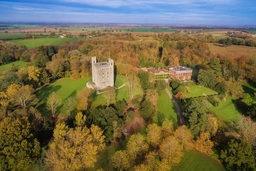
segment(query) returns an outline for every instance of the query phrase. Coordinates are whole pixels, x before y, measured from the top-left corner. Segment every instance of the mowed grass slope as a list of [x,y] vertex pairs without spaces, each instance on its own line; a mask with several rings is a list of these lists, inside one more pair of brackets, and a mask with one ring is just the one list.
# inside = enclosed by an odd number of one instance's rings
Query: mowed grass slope
[[232,121],[236,122],[237,121],[240,114],[235,105],[235,103],[231,98],[229,95],[226,99],[226,101],[221,101],[217,107],[212,106],[211,108],[210,106],[210,111],[218,118],[226,123],[228,123]]
[[211,158],[208,156],[200,152],[195,150],[190,150],[192,151],[185,152],[185,153],[180,163],[176,166],[171,169],[173,171],[225,171],[225,170],[222,164],[216,160]]
[[[176,110],[170,98],[166,92],[164,91],[166,90],[162,90],[160,95],[158,99],[157,107],[158,109],[158,113],[154,120],[155,123],[159,123],[160,122],[164,120],[162,119],[167,119],[172,121],[175,126],[178,124],[178,118]],[[169,86],[168,88],[171,93],[172,91],[170,87]]]
[[[86,83],[89,81],[91,81],[91,78],[85,78],[77,80],[75,80],[68,78],[62,78],[47,86],[45,86],[37,90],[36,94],[39,100],[38,106],[37,107],[42,114],[48,114],[52,113],[46,108],[46,102],[48,98],[51,93],[56,92],[62,99],[63,104],[65,100],[70,97],[74,97],[75,99],[77,92],[78,92],[85,87],[86,87]],[[58,112],[62,115],[64,115],[67,109],[63,105],[58,108]]]
[[[178,88],[186,97],[187,98],[197,97],[201,96],[212,95],[218,94],[217,92],[211,89],[207,88],[203,86],[193,84],[189,84],[191,85],[183,86],[183,85]],[[188,90],[185,89],[187,88]]]
[[210,51],[214,54],[220,54],[220,55],[229,57],[233,58],[237,58],[243,56],[252,57],[256,57],[256,47],[252,47],[244,46],[233,45],[225,47],[222,47],[221,44],[207,43],[210,49]]
[[22,68],[27,66],[27,63],[25,62],[20,61],[16,61],[5,65],[0,66],[0,71],[6,70],[12,68],[13,67]]
[[[75,80],[68,78],[62,78],[47,86],[45,86],[36,91],[36,94],[39,100],[39,102],[37,108],[44,114],[48,114],[52,113],[46,108],[46,102],[48,98],[51,93],[56,92],[62,99],[63,104],[67,98],[72,97],[76,98],[76,94],[82,89],[86,87],[86,83],[92,80],[90,79],[92,78],[86,78]],[[103,94],[96,95],[96,93],[93,93],[91,97],[92,102],[91,106],[92,108],[96,107],[100,105],[104,105],[106,104],[106,100]],[[116,91],[116,100],[129,100],[129,93],[127,85],[125,85],[125,86],[117,90]],[[115,81],[115,85],[119,87],[125,83],[126,79],[125,77],[120,77],[118,75]],[[66,110],[67,110],[64,105],[61,105],[58,109],[58,111],[61,115],[65,115]],[[140,95],[141,93],[142,92],[136,90],[135,95]]]
[[76,38],[39,38],[35,39],[31,39],[17,40],[11,40],[9,41],[15,43],[19,45],[24,45],[28,48],[32,48],[44,45],[60,45],[66,42],[69,42],[79,40]]

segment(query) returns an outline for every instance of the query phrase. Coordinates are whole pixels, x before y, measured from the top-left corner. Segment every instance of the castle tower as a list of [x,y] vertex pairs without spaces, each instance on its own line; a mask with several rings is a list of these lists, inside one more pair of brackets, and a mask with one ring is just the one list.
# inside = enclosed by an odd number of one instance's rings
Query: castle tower
[[98,62],[96,61],[96,57],[92,57],[92,81],[95,83],[96,87],[97,90],[101,90],[107,87],[108,86],[114,87],[114,62],[113,60],[109,58],[108,61],[109,62]]

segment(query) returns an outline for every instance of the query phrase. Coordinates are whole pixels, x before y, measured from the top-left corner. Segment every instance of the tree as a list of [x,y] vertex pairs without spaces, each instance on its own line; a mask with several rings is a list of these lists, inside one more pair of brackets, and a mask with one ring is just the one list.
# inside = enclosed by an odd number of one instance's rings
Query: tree
[[160,157],[163,159],[168,160],[166,161],[172,165],[177,164],[180,162],[180,161],[183,155],[182,149],[183,150],[181,145],[178,140],[175,137],[171,136],[170,136],[163,140],[163,141],[160,146]]
[[210,65],[210,70],[212,70],[217,77],[222,76],[222,67],[219,60],[212,60],[211,62],[210,60],[209,67]]
[[140,79],[135,75],[129,75],[127,79],[128,83],[127,81],[129,93],[130,95],[130,99],[133,99],[134,95],[136,91],[137,89],[137,91],[141,89],[140,83]]
[[161,133],[163,138],[166,138],[173,134],[174,129],[173,126],[173,122],[170,120],[165,119],[162,124],[162,133]]
[[136,110],[135,112],[131,110],[126,113],[125,128],[127,133],[130,134],[136,133],[140,130],[145,126],[145,122],[143,118],[142,119],[141,114],[140,116]]
[[232,79],[229,79],[229,80],[225,82],[227,91],[227,93],[231,95],[233,99],[238,99],[242,97],[243,96],[243,92],[244,92],[240,82],[236,81],[232,81]]
[[[94,164],[97,160],[97,153],[104,149],[105,146],[104,141],[103,131],[97,126],[93,125],[89,128],[83,126],[79,120],[75,122],[80,124],[74,128],[69,128],[63,123],[57,124],[54,130],[53,141],[49,145],[49,150],[46,156],[46,161],[45,159],[46,164],[49,169],[54,171],[65,170],[80,170],[88,168],[93,168]],[[77,117],[80,118],[82,117]]]
[[208,114],[207,125],[205,132],[211,133],[209,134],[213,136],[217,133],[219,127],[217,118],[212,115],[213,114]]
[[156,110],[154,105],[151,104],[150,101],[145,100],[141,103],[139,111],[141,116],[146,122],[150,122],[155,114],[155,110]]
[[139,79],[140,79],[140,83],[143,90],[146,90],[150,88],[150,84],[149,79],[150,75],[149,77],[149,72],[141,71],[140,71],[138,75]]
[[129,160],[129,156],[126,150],[120,150],[118,151],[113,155],[111,159],[112,161],[112,163],[114,167],[115,168],[120,171],[125,170],[128,168],[129,168],[130,164]]
[[109,104],[114,104],[116,101],[116,95],[115,88],[108,86],[108,87],[104,89],[104,93],[103,94],[107,102],[107,106],[111,105]]
[[72,112],[73,111],[76,109],[77,105],[77,101],[74,97],[70,97],[66,99],[64,103],[64,107],[65,106],[67,110],[66,111],[67,115],[69,116]]
[[234,139],[232,139],[228,144],[227,148],[223,150],[221,150],[220,158],[227,170],[255,170],[255,158],[254,153],[250,144],[244,141],[240,142]]
[[108,142],[108,143],[112,141],[114,137],[113,136],[114,131],[113,124],[114,121],[117,121],[118,124],[117,127],[122,127],[120,126],[124,123],[122,115],[121,117],[114,108],[109,106],[110,107],[98,108],[97,108],[91,111],[88,117],[88,123],[89,125],[92,124],[98,125],[103,131],[104,129],[105,141]]
[[25,108],[29,105],[35,104],[37,103],[37,99],[35,94],[33,94],[34,90],[31,86],[27,85],[23,86],[22,85],[12,97],[11,95],[11,97],[15,103],[19,105],[23,108]]
[[213,154],[213,150],[212,149],[214,144],[213,143],[210,139],[210,135],[209,133],[205,133],[203,131],[197,139],[195,143],[195,148],[199,151],[208,155],[209,155]]
[[88,103],[88,99],[92,92],[92,90],[87,88],[83,88],[82,90],[77,93],[77,104],[76,108],[79,110],[87,110]]
[[184,111],[184,116],[186,117],[188,122],[188,126],[191,132],[195,137],[199,135],[200,132],[204,132],[206,128],[207,118],[206,112],[207,110],[205,106],[200,104],[200,103],[194,100],[190,103],[189,103],[187,108],[185,112]]
[[59,60],[50,61],[46,63],[46,70],[47,68],[50,72],[53,79],[55,79],[62,78],[64,75],[64,69],[63,62],[65,61],[61,60],[57,59]]
[[54,117],[56,116],[56,112],[57,108],[61,105],[62,101],[61,97],[56,93],[54,92],[51,94],[50,95],[47,100],[46,105],[49,110],[51,110],[53,118]]
[[183,148],[185,147],[186,150],[189,150],[193,148],[193,137],[189,129],[184,125],[183,125],[179,127],[175,130],[174,135],[174,137],[178,140],[182,147]]
[[28,170],[31,165],[37,160],[40,155],[40,145],[38,141],[34,137],[32,133],[31,134],[31,129],[30,124],[27,117],[18,118],[14,119],[9,117],[5,117],[0,123],[0,170]]
[[217,74],[216,76],[215,71],[211,70],[205,70],[201,69],[199,72],[198,76],[198,80],[199,84],[209,88],[214,89],[214,88],[218,82],[217,83],[216,77],[217,79]]
[[29,66],[28,68],[27,66],[28,79],[32,85],[37,86],[40,80],[39,81],[42,70],[40,68],[33,66]]
[[175,98],[179,99],[180,100],[187,98],[186,97],[186,96],[183,92],[179,91],[178,91],[175,96]]
[[158,94],[156,89],[148,89],[146,92],[146,97],[145,95],[146,101],[149,101],[153,106],[157,106],[158,98],[159,95]]
[[137,134],[133,134],[130,138],[127,144],[127,150],[129,155],[132,160],[136,159],[137,156],[142,154],[146,152],[147,151],[149,147],[146,141],[146,138],[142,135],[139,133]]
[[160,141],[162,137],[161,132],[161,127],[155,124],[151,124],[147,126],[147,136],[146,138],[148,143],[154,147],[160,146],[159,145],[161,141]]
[[166,88],[166,84],[167,85],[165,81],[163,80],[156,80],[156,89],[157,89],[159,93]]
[[256,147],[256,134],[255,136],[256,128],[256,123],[252,121],[249,117],[240,116],[238,120],[238,121],[235,126],[237,130],[237,133],[241,136],[239,136],[241,140],[247,142],[251,145],[255,147]]

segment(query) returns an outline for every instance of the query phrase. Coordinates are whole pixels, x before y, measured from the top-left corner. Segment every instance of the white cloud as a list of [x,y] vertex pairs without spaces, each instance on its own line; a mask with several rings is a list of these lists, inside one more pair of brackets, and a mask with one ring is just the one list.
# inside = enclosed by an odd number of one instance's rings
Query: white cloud
[[66,2],[74,3],[85,4],[95,6],[104,6],[116,8],[119,7],[128,6],[132,7],[137,6],[141,6],[142,8],[145,4],[146,6],[153,5],[186,5],[205,4],[227,4],[234,1],[235,0],[63,0]]

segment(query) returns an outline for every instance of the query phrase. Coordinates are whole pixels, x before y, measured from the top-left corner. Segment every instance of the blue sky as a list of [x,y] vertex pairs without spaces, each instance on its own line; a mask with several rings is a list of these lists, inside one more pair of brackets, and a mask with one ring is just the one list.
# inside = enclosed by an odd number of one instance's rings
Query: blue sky
[[134,23],[153,24],[188,25],[228,25],[233,26],[256,25],[256,0],[50,0],[0,0],[0,22],[63,22],[86,23]]

